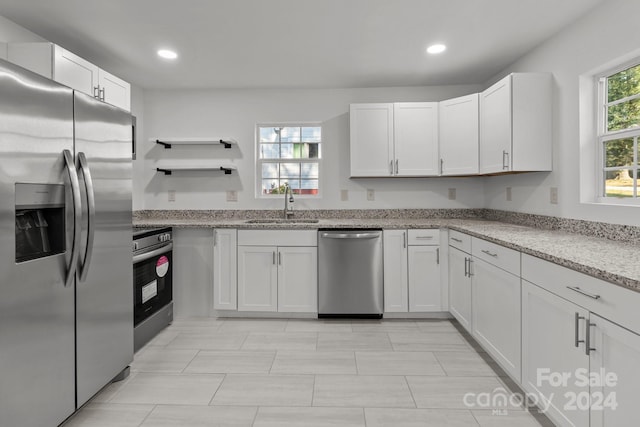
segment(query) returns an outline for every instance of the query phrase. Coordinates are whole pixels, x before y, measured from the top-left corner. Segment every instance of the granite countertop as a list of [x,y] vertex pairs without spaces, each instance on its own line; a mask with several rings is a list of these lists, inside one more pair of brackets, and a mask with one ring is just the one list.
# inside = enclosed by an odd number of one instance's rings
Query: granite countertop
[[289,229],[374,228],[389,229],[412,228],[451,228],[543,259],[635,291],[640,292],[640,265],[637,261],[640,248],[639,243],[618,241],[555,230],[550,230],[476,218],[471,219],[457,218],[452,219],[440,217],[428,218],[384,218],[335,218],[321,219],[316,223],[248,223],[248,219],[190,214],[186,211],[182,214],[176,213],[169,215],[161,213],[155,214],[145,211],[144,215],[134,215],[134,227],[169,227],[261,229]]

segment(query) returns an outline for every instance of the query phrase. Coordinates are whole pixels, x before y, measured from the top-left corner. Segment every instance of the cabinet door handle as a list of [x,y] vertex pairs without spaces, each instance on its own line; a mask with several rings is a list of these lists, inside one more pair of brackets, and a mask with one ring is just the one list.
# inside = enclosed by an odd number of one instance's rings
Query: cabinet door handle
[[213,246],[216,247],[217,245],[217,233],[215,229],[213,231]]
[[580,294],[591,298],[597,300],[601,298],[600,295],[594,294],[589,293],[582,290],[579,287],[575,286],[576,287],[567,286],[567,289],[569,289]]
[[505,150],[503,150],[503,170],[509,168],[509,153]]
[[468,277],[472,277],[473,275],[472,269],[472,265],[473,261],[472,258],[469,258],[469,264],[468,273]]
[[395,174],[398,175],[399,171],[399,160],[396,159],[395,164]]
[[281,253],[279,251],[278,253],[278,265],[282,265],[281,257]]
[[459,243],[462,243],[462,240],[454,237],[450,237],[451,239],[452,240]]
[[406,236],[406,232],[403,232],[403,248],[406,248],[407,246]]
[[467,257],[465,257],[464,260],[464,273],[465,277],[469,277],[468,274],[468,261],[469,261]]
[[100,96],[99,97],[100,100],[103,101],[105,100],[105,90],[104,88],[100,88],[99,91]]
[[585,353],[588,357],[592,351],[596,351],[596,349],[591,347],[591,327],[596,325],[595,323],[591,323],[589,318],[586,321],[586,325],[585,346]]
[[480,251],[492,257],[496,258],[498,257],[497,253],[491,253],[490,251],[486,250],[484,250]]
[[99,100],[99,86],[94,86],[93,89],[93,96],[94,98],[98,98]]
[[275,265],[276,263],[276,253],[274,250],[272,253],[272,264]]
[[440,253],[439,248],[436,248],[436,262],[438,266],[440,263]]
[[580,316],[578,312],[576,312],[575,315],[575,348],[579,347],[579,344],[585,342],[585,340],[580,340],[579,337],[579,324],[580,320],[584,320],[585,318],[584,316]]
[[440,162],[440,174],[443,174],[443,165],[444,161],[441,157]]
[[391,160],[390,163],[390,175],[394,175],[394,171],[393,160]]

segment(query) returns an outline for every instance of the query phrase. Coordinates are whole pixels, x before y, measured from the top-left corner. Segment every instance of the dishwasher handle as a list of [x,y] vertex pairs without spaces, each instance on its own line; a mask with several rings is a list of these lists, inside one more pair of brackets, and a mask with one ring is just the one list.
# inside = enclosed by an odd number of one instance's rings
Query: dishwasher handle
[[344,233],[326,232],[322,232],[320,235],[321,238],[340,239],[372,239],[380,237],[380,232],[350,232]]

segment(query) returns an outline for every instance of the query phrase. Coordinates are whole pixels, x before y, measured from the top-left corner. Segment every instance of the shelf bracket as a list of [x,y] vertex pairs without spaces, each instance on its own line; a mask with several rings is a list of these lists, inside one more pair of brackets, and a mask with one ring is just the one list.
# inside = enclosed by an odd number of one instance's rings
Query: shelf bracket
[[227,141],[225,141],[221,139],[220,141],[219,139],[219,143],[223,145],[224,145],[225,150],[226,149],[230,149],[232,145]]
[[164,146],[165,149],[171,149],[172,147],[173,146],[169,143],[164,142],[159,140],[156,140],[156,143],[161,145]]
[[231,174],[233,169],[222,167],[220,167],[221,172],[222,170],[227,175]]
[[172,170],[168,169],[158,168],[157,169],[158,172],[162,172],[166,175],[172,175]]

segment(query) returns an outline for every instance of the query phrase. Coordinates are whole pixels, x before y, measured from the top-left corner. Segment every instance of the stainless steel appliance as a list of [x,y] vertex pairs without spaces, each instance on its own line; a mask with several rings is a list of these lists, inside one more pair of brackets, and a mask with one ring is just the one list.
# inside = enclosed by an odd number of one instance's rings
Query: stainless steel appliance
[[141,348],[163,329],[173,321],[172,282],[172,228],[161,228],[159,229],[150,229],[134,230],[133,237],[133,267],[134,315],[134,352]]
[[320,230],[318,237],[318,317],[357,317],[382,318],[383,310],[383,263],[382,230]]
[[131,239],[131,115],[4,61],[0,60],[0,242],[0,413],[1,425],[26,427],[57,426],[105,385],[125,370],[133,357],[130,251]]

